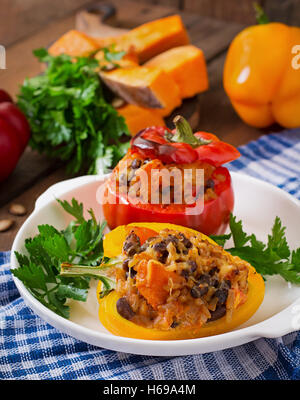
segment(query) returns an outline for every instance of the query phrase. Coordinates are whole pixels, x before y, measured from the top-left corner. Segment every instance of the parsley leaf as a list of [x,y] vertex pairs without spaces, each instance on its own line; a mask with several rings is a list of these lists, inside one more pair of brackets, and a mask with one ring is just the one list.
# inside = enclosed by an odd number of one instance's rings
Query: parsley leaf
[[71,214],[74,218],[75,216],[75,224],[80,224],[84,222],[85,222],[85,220],[83,214],[83,204],[81,203],[79,204],[77,200],[74,198],[72,198],[71,203],[71,204],[66,201],[67,200],[63,201],[59,199],[56,200],[59,202],[59,203],[67,213]]
[[[71,276],[66,276],[60,275],[62,263],[66,263],[77,262],[83,264],[85,268],[96,268],[92,266],[102,263],[103,257],[103,231],[106,223],[99,224],[96,219],[93,210],[87,210],[91,218],[87,221],[84,217],[83,205],[73,198],[71,202],[57,200],[63,209],[75,218],[64,230],[60,231],[48,224],[38,226],[39,233],[34,237],[26,239],[25,244],[27,255],[15,252],[19,267],[10,271],[19,279],[20,279],[34,297],[47,307],[65,318],[69,318],[69,307],[65,304],[68,298],[81,301],[86,301],[88,293],[90,276],[77,275]],[[114,287],[114,280],[105,276],[103,277],[105,289],[107,291]]]
[[276,253],[277,253],[280,258],[288,258],[290,255],[290,250],[285,236],[285,232],[286,228],[281,226],[283,225],[282,224],[279,217],[276,217],[272,230],[272,234],[268,236],[268,248]]
[[209,237],[213,240],[219,245],[223,247],[224,247],[225,242],[231,238],[231,234],[225,234],[221,235],[212,235]]
[[286,229],[278,216],[275,219],[271,232],[268,236],[267,245],[258,240],[254,234],[249,235],[243,230],[242,221],[238,221],[232,214],[230,220],[230,231],[232,232],[227,235],[212,236],[210,237],[223,247],[227,240],[232,238],[235,246],[226,250],[230,253],[243,259],[249,262],[257,271],[263,275],[271,275],[280,274],[286,281],[294,283],[300,284],[300,248],[291,252],[286,239],[285,233]]
[[115,49],[115,44],[113,44],[108,48],[103,48],[102,50],[104,54],[104,59],[111,64],[116,67],[119,67],[119,64],[115,63],[115,61],[118,61],[122,59],[122,57],[127,53],[124,51],[119,51]]
[[243,231],[242,226],[242,222],[240,221],[236,221],[236,217],[232,216],[231,215],[230,222],[230,226],[232,237],[236,248],[237,247],[241,247],[243,246],[249,241],[250,237]]

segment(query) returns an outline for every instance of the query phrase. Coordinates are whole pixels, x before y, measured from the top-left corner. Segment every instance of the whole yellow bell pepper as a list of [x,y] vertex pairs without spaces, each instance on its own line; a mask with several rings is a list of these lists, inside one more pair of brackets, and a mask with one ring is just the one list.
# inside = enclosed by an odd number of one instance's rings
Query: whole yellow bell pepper
[[230,99],[233,106],[238,114],[247,124],[257,127],[266,127],[276,122],[285,127],[291,128],[300,126],[300,63],[298,54],[300,47],[300,28],[287,26],[281,23],[263,23],[265,24],[248,27],[238,34],[230,45],[225,64],[223,80],[225,90]]
[[[195,338],[220,334],[232,330],[246,321],[255,313],[263,300],[265,288],[263,279],[261,275],[257,273],[253,267],[251,267],[248,276],[248,287],[247,300],[234,311],[231,320],[227,321],[225,316],[215,321],[206,324],[200,328],[176,328],[166,331],[145,328],[123,318],[117,311],[116,304],[119,298],[118,292],[113,291],[103,298],[100,298],[100,293],[102,289],[102,284],[100,281],[97,290],[97,297],[99,300],[99,319],[105,328],[115,335],[133,338],[153,340],[175,340]],[[149,229],[154,232],[158,232],[166,228],[178,230],[182,232],[187,231],[199,233],[191,229],[172,224],[162,223],[133,223],[126,226],[120,226],[105,235],[104,242],[104,255],[108,257],[118,257],[122,252],[123,243],[129,231],[128,227],[137,227]],[[205,235],[201,234],[203,238],[213,243],[212,239]]]

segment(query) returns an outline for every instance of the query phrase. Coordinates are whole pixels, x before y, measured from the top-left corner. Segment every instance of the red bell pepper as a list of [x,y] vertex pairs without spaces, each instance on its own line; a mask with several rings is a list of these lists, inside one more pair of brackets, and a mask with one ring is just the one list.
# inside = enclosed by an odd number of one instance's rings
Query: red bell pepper
[[[132,222],[158,222],[171,223],[188,227],[202,232],[208,235],[215,234],[221,234],[225,232],[234,203],[233,191],[229,171],[220,165],[239,157],[239,152],[234,147],[219,140],[215,135],[204,132],[199,132],[194,135],[186,121],[180,117],[175,120],[176,128],[173,132],[163,127],[153,127],[145,129],[133,138],[128,155],[137,153],[144,159],[159,159],[165,164],[186,164],[198,162],[201,169],[201,163],[208,163],[214,166],[214,170],[210,178],[210,183],[213,188],[214,196],[205,201],[202,211],[202,199],[198,199],[193,205],[181,204],[171,204],[166,207],[164,204],[139,203],[133,204],[127,194],[120,194],[117,187],[111,184],[112,180],[108,180],[105,190],[105,195],[113,201],[103,203],[104,215],[111,230],[120,225],[126,225]],[[189,211],[193,206],[193,214]],[[113,173],[117,173],[117,168]]]
[[28,122],[26,118],[22,112],[15,104],[8,102],[2,102],[0,105],[0,118],[4,120],[13,127],[17,134],[19,140],[21,144],[22,151],[24,150],[29,140],[30,136],[30,128]]
[[[107,186],[105,195],[109,193],[110,197],[115,199],[115,204],[111,203],[103,203],[103,209],[104,215],[110,229],[113,229],[120,225],[126,225],[133,222],[156,222],[171,223],[195,229],[207,235],[224,233],[228,224],[230,215],[233,209],[234,203],[234,198],[230,175],[228,170],[223,167],[218,167],[213,174],[212,178],[214,182],[215,188],[216,198],[205,202],[203,211],[201,213],[202,207],[199,200],[193,207],[195,212],[192,214],[187,213],[188,206],[176,204],[170,206],[166,208],[162,205],[158,204],[132,204],[129,200],[127,195],[121,195],[114,190],[113,186]],[[217,176],[221,175],[225,177],[224,181],[220,181]]]
[[1,89],[0,90],[0,103],[5,102],[10,102],[12,103],[13,101],[10,95],[5,91]]
[[10,96],[4,91],[0,89],[0,182],[6,179],[14,169],[18,161],[28,142],[30,134],[30,127],[23,113],[19,110],[17,106],[13,104]]

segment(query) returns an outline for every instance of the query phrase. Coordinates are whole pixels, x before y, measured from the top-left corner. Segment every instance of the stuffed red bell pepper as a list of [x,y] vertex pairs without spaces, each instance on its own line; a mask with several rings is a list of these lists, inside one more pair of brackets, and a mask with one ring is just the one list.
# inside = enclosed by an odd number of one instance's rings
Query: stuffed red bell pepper
[[[165,127],[150,127],[138,133],[131,141],[131,146],[126,155],[118,164],[106,183],[104,192],[103,211],[110,229],[133,222],[157,222],[172,223],[195,229],[208,235],[224,233],[228,223],[230,214],[233,210],[234,200],[230,174],[222,165],[239,157],[240,153],[231,145],[221,141],[213,134],[205,132],[198,132],[194,134],[188,122],[182,116],[177,116],[174,120],[176,129],[172,131]],[[203,170],[202,186],[196,179],[196,170]],[[167,183],[162,177],[162,171],[169,171],[171,178]],[[145,187],[142,177],[146,175],[149,178]],[[169,202],[165,202],[164,193],[168,193]],[[191,197],[183,196],[181,192],[189,192]],[[176,169],[181,175],[171,174]],[[158,185],[153,189],[154,179]],[[190,174],[186,175],[188,169]]]

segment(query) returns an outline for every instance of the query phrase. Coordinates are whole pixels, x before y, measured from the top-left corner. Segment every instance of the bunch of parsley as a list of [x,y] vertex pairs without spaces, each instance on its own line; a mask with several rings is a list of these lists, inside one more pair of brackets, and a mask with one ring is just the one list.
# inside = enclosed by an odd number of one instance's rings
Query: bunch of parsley
[[[69,173],[87,172],[91,174],[97,173],[98,164],[101,159],[101,167],[106,168],[114,166],[127,151],[128,143],[123,143],[121,139],[122,135],[129,135],[125,121],[107,101],[97,70],[99,66],[98,61],[92,58],[79,57],[75,59],[67,55],[52,56],[44,49],[33,51],[38,60],[47,64],[45,72],[41,75],[25,80],[18,97],[18,105],[26,115],[31,128],[31,135],[30,144],[32,148],[51,157],[57,158],[67,162],[67,169]],[[105,54],[117,60],[122,55],[114,52],[111,55],[107,48]]]
[[286,229],[278,216],[275,219],[271,232],[268,236],[267,245],[258,240],[254,234],[249,235],[243,230],[242,221],[238,221],[232,214],[230,220],[230,227],[231,233],[226,235],[212,236],[210,237],[223,247],[229,239],[233,238],[234,247],[225,249],[231,254],[249,262],[256,270],[256,271],[264,276],[277,274],[283,277],[286,281],[300,285],[300,248],[291,252],[285,234]]
[[[59,201],[64,210],[70,214],[75,218],[64,230],[60,231],[49,225],[42,225],[38,226],[39,234],[32,238],[26,239],[25,246],[28,254],[26,255],[15,252],[19,265],[18,269],[12,269],[12,273],[23,282],[32,295],[44,305],[61,316],[69,318],[69,308],[66,304],[67,299],[72,299],[82,301],[86,301],[88,292],[90,277],[86,276],[65,277],[60,275],[62,263],[78,263],[89,266],[91,271],[98,268],[92,267],[101,263],[103,256],[103,231],[105,223],[99,224],[96,220],[93,210],[88,211],[91,217],[88,221],[83,217],[83,205],[73,198],[71,203]],[[114,286],[114,282],[103,274],[98,274],[97,278],[102,280],[106,290],[111,290]]]

